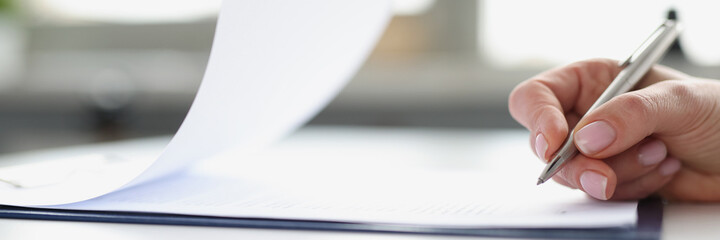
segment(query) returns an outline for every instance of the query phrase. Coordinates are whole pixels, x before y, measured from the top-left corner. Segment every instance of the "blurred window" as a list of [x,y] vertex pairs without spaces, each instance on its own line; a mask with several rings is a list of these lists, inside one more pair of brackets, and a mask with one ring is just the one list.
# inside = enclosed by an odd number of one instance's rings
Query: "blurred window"
[[416,15],[421,14],[425,12],[434,5],[435,0],[392,0],[394,14],[399,15]]
[[494,64],[507,67],[526,67],[556,65],[593,57],[624,58],[648,36],[666,16],[669,9],[677,9],[679,19],[686,28],[681,37],[681,46],[691,61],[701,65],[714,65],[720,63],[720,48],[716,46],[720,39],[720,31],[716,27],[720,17],[717,13],[720,3],[711,1],[677,1],[659,0],[627,1],[617,0],[595,1],[554,0],[538,1],[505,0],[486,0],[480,2],[478,13],[478,48],[481,55]]
[[217,0],[105,0],[98,1],[96,0],[31,0],[31,8],[35,13],[34,15],[42,20],[68,22],[100,22],[123,23],[155,23],[176,22],[193,21],[199,19],[216,17],[221,1]]
[[[88,21],[95,22],[136,23],[169,22],[176,22],[191,21],[215,16],[219,10],[222,0],[104,0],[100,1],[94,0],[31,0],[31,6],[38,14],[48,20],[71,22],[84,22]],[[398,15],[416,15],[427,11],[436,0],[392,0],[393,12]]]

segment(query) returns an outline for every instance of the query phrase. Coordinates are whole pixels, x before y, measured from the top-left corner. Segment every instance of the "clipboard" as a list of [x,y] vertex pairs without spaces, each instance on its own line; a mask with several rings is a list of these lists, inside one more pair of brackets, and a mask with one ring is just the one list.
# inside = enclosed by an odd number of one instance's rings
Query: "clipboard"
[[247,228],[330,231],[391,233],[406,234],[451,235],[535,239],[599,239],[640,240],[660,240],[663,212],[663,204],[661,200],[653,198],[640,201],[638,205],[638,222],[634,228],[611,228],[571,229],[555,228],[551,229],[485,228],[440,228],[420,226],[342,222],[294,220],[281,219],[239,218],[138,212],[92,211],[80,210],[66,210],[4,206],[0,205],[0,218],[63,221],[119,223],[216,227]]

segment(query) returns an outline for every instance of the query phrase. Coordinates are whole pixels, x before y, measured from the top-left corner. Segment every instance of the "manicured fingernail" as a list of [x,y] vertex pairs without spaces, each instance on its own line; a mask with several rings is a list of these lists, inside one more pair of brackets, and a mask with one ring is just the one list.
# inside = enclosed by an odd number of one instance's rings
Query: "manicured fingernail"
[[578,147],[583,153],[587,154],[591,154],[599,152],[607,147],[615,140],[616,134],[615,130],[607,123],[604,121],[596,121],[585,126],[576,132],[574,139]]
[[639,154],[638,159],[641,164],[645,166],[649,166],[654,165],[659,163],[665,159],[667,154],[667,150],[665,145],[662,141],[656,140],[652,140],[654,141],[647,142],[640,146],[638,150]]
[[537,155],[541,160],[545,161],[545,154],[547,150],[548,146],[548,145],[543,134],[541,133],[537,135],[535,141],[535,150]]
[[673,158],[667,158],[658,168],[659,173],[663,176],[668,176],[673,174],[680,170],[681,166],[681,162],[677,159]]
[[594,171],[585,171],[580,177],[580,183],[584,191],[593,197],[597,199],[603,200],[607,200],[606,191],[608,178]]

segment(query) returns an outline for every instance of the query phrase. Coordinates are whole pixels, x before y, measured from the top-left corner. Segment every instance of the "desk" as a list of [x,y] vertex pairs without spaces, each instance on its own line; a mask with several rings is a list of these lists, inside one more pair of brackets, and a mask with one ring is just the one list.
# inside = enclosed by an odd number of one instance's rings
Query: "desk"
[[[528,167],[519,170],[534,174],[542,167],[542,163],[534,158],[528,146],[527,132],[517,130],[438,129],[316,127],[304,129],[266,150],[251,154],[252,160],[226,162],[223,170],[237,174],[252,174],[252,165],[275,164],[284,164],[285,168],[292,169],[292,164],[311,164],[356,169],[381,167],[388,169],[400,167],[404,168],[461,169],[465,170],[480,169],[492,169],[504,161],[526,162]],[[278,239],[467,239],[471,237],[432,236],[370,233],[355,233],[320,231],[302,231],[178,226],[97,223],[0,219],[0,239],[68,239],[80,237],[86,239]],[[717,239],[720,233],[720,205],[672,204],[666,207],[663,231],[663,239]],[[303,158],[298,156],[312,156],[312,158]],[[227,164],[235,165],[229,168]]]

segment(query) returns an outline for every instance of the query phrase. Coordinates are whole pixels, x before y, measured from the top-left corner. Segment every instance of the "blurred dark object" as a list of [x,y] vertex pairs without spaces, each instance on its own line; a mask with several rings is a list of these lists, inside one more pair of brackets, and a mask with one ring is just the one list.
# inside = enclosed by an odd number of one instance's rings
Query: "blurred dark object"
[[[680,44],[680,40],[678,37],[678,39],[674,41],[670,48],[668,52],[672,53],[673,52],[682,52],[681,46]],[[669,9],[667,13],[667,17],[665,17],[669,20],[678,20],[677,13],[678,12],[674,9]]]

